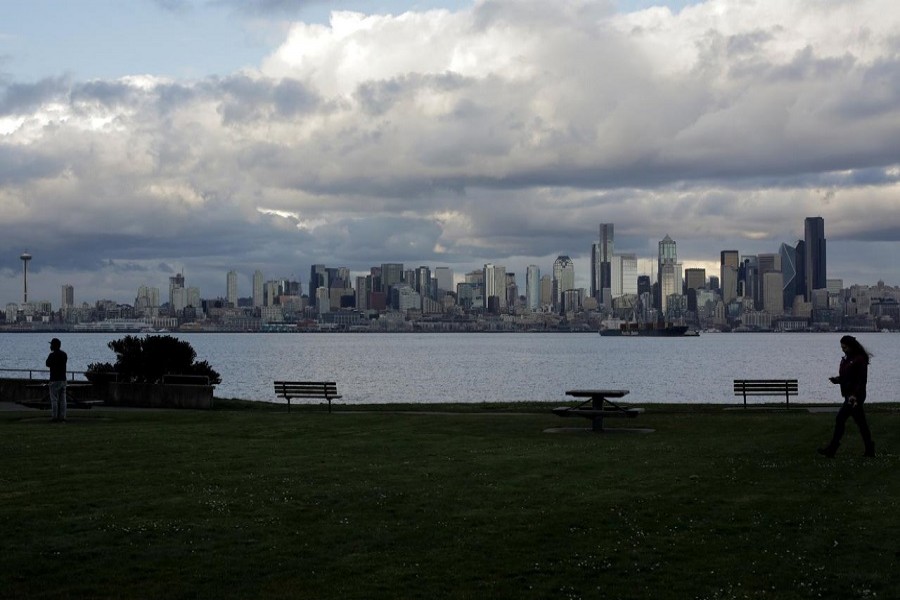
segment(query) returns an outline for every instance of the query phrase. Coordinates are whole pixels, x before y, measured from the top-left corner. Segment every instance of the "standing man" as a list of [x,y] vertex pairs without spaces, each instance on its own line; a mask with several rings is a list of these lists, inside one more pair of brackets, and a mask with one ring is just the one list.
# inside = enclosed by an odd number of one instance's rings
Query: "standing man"
[[67,366],[67,354],[61,350],[61,341],[54,337],[50,342],[51,351],[46,360],[45,365],[50,369],[49,386],[49,393],[52,413],[51,422],[66,422],[66,388]]

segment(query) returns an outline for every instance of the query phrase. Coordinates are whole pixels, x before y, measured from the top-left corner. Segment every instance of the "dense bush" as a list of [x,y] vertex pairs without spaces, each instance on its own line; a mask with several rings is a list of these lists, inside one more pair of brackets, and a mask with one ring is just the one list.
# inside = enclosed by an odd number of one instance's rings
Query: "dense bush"
[[114,377],[115,381],[130,383],[161,383],[164,375],[197,375],[208,376],[210,385],[221,383],[221,376],[205,361],[195,362],[196,353],[189,343],[171,336],[127,336],[121,339],[110,341],[107,346],[116,354],[116,364],[104,363],[90,363],[85,374],[90,382],[104,381]]

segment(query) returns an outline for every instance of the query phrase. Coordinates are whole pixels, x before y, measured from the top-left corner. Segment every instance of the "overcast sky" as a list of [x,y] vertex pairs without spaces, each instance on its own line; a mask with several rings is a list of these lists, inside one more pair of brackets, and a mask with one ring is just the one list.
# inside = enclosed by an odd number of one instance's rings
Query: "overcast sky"
[[804,216],[825,217],[829,277],[860,284],[900,284],[900,15],[896,0],[719,0],[688,2],[556,0],[353,0],[78,0],[0,0],[0,304],[22,301],[22,251],[30,251],[29,298],[59,304],[61,284],[74,284],[77,303],[105,298],[133,304],[138,285],[168,288],[168,277],[178,271],[207,298],[224,296],[226,271],[239,271],[239,295],[248,296],[252,271],[306,282],[313,262],[363,272],[383,262],[452,267],[458,277],[491,261],[519,274],[532,263],[548,274],[557,255],[572,256],[579,286],[589,287],[589,252],[601,222],[615,223],[616,252],[638,254],[647,273],[660,239],[669,234],[685,267],[705,267],[715,275],[721,249],[761,254],[802,237]]

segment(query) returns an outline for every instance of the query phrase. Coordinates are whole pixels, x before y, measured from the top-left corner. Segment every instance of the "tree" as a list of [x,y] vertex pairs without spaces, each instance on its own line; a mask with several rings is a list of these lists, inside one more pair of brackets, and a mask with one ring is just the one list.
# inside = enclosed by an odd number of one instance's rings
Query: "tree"
[[104,363],[90,363],[85,374],[90,382],[103,381],[113,373],[117,381],[128,383],[162,383],[164,375],[200,375],[208,377],[210,385],[221,383],[221,376],[205,361],[195,362],[196,353],[189,343],[171,336],[126,336],[122,339],[110,341],[107,346],[116,354],[116,364]]

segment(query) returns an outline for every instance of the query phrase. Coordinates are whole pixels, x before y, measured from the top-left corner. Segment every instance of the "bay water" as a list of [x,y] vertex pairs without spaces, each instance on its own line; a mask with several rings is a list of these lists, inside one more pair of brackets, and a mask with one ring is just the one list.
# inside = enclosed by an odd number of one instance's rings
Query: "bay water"
[[[272,386],[274,380],[336,380],[342,403],[423,403],[446,402],[573,401],[564,394],[570,388],[630,389],[627,401],[638,403],[733,403],[741,400],[732,395],[734,378],[798,378],[800,395],[791,402],[824,404],[840,402],[838,388],[826,379],[836,374],[840,358],[839,333],[717,333],[681,338],[606,337],[585,333],[387,333],[331,334],[238,333],[170,334],[191,343],[199,360],[206,360],[223,377],[215,392],[216,397],[276,401]],[[69,357],[69,370],[82,371],[92,362],[115,362],[115,355],[106,344],[126,334],[84,333],[1,333],[0,338],[0,369],[34,369],[34,378],[46,378],[44,362],[51,337],[59,337]],[[863,333],[856,336],[874,354],[869,371],[868,402],[900,401],[900,335],[889,333]],[[778,401],[764,396],[751,402]],[[23,376],[3,370],[0,376]]]

